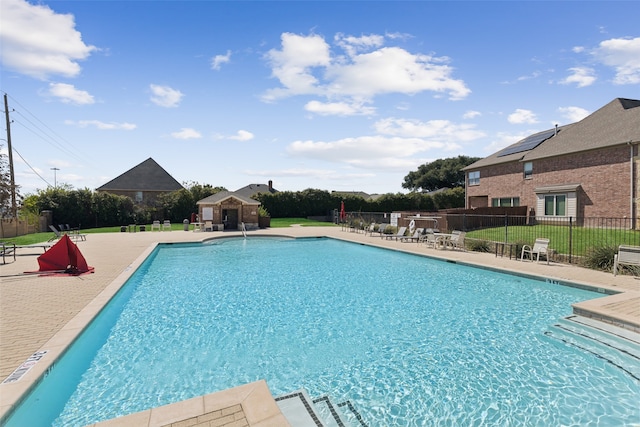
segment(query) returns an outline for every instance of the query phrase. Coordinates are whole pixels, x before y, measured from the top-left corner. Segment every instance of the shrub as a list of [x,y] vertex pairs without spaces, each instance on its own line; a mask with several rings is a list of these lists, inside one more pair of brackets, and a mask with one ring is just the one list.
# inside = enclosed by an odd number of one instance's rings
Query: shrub
[[617,252],[617,248],[614,246],[597,246],[588,251],[588,252],[582,261],[583,266],[593,269],[607,271],[611,271],[614,263],[614,257]]
[[467,238],[466,243],[467,247],[472,251],[481,252],[491,252],[491,250],[489,242],[484,240],[468,239]]

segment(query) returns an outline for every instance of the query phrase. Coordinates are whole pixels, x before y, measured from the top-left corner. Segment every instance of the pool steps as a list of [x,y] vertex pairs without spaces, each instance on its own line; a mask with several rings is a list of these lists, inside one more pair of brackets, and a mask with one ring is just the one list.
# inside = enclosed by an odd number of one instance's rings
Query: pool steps
[[356,410],[349,400],[336,404],[327,396],[321,396],[312,400],[305,389],[301,389],[293,392],[275,397],[276,402],[284,416],[285,416],[292,426],[299,427],[367,427],[361,416]]
[[578,348],[603,360],[622,370],[640,382],[640,335],[612,325],[604,324],[582,316],[572,315],[557,322],[552,329],[544,334],[550,337],[559,340],[564,343]]

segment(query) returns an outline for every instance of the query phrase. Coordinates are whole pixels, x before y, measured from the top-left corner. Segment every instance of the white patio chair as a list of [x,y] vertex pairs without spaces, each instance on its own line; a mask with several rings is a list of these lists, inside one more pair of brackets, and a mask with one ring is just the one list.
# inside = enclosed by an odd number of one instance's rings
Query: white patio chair
[[549,264],[549,259],[548,248],[550,240],[545,238],[537,238],[534,243],[533,247],[526,245],[523,246],[521,254],[521,261],[523,261],[526,253],[533,262],[534,254],[536,258],[536,262],[538,262],[541,254],[546,257],[547,264]]

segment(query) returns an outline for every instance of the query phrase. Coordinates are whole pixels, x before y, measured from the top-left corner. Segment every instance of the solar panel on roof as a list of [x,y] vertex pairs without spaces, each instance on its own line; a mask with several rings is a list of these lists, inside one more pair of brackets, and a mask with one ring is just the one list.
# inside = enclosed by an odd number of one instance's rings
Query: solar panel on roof
[[551,129],[527,137],[520,141],[514,145],[506,148],[498,154],[498,158],[499,157],[531,150],[535,148],[543,142],[551,137],[556,133],[556,129]]

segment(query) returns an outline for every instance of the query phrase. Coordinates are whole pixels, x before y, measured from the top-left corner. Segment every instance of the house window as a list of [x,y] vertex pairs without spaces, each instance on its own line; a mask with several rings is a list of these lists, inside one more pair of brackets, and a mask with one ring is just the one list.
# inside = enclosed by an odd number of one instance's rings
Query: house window
[[493,198],[492,201],[492,207],[515,207],[520,206],[520,202],[519,197],[509,197],[505,198]]
[[524,165],[524,178],[527,179],[532,177],[533,173],[533,163],[531,162],[525,162]]
[[545,216],[566,216],[566,195],[556,195],[544,195],[544,211]]
[[479,185],[480,183],[480,173],[479,171],[475,171],[473,172],[469,172],[468,177],[468,185],[470,186],[475,185]]
[[135,194],[135,202],[137,202],[139,203],[143,201],[143,192],[141,191],[137,191]]

